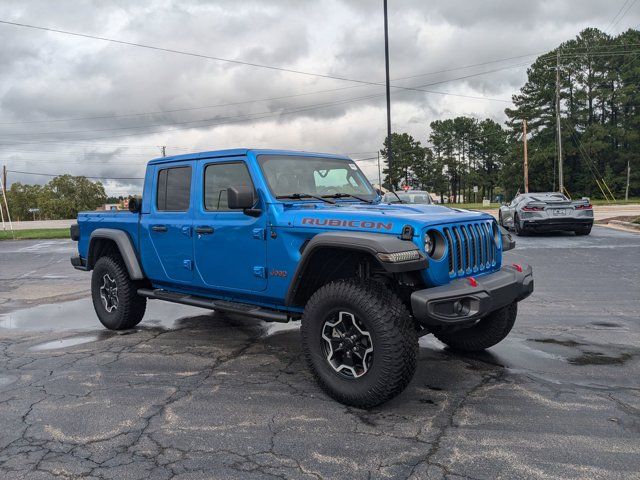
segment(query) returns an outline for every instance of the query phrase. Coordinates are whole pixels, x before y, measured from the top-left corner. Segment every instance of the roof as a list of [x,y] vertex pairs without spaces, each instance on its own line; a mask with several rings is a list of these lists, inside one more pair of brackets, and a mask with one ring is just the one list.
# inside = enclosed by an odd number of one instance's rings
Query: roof
[[176,161],[189,160],[194,160],[206,158],[215,158],[239,156],[243,156],[250,152],[257,156],[262,154],[281,155],[289,155],[315,157],[333,158],[340,159],[349,159],[347,156],[334,154],[324,153],[288,150],[266,149],[236,148],[232,149],[197,152],[172,156],[155,158],[147,163],[151,164],[168,163]]

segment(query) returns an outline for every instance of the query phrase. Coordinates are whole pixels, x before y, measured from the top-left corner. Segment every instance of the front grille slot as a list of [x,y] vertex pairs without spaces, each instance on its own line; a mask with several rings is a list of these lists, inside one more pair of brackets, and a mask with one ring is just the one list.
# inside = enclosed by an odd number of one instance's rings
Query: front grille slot
[[450,278],[460,277],[484,271],[496,265],[497,256],[496,247],[493,238],[493,225],[489,222],[474,222],[470,223],[443,228],[443,234],[448,247],[448,260],[449,274]]

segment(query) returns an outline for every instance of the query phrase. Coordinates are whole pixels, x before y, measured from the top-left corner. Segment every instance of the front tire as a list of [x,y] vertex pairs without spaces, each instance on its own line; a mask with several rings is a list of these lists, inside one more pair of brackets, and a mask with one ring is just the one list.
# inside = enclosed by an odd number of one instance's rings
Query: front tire
[[510,332],[515,322],[517,315],[517,303],[515,302],[507,306],[492,312],[471,327],[455,331],[450,333],[444,332],[433,334],[436,338],[449,347],[454,350],[465,352],[475,352],[487,349],[501,342]]
[[92,274],[91,289],[94,308],[101,323],[110,330],[121,330],[133,328],[142,320],[145,312],[147,298],[137,295],[138,283],[130,279],[128,272],[120,256],[116,255],[100,257],[95,264]]
[[329,395],[341,403],[360,408],[370,408],[386,402],[403,391],[410,381],[416,369],[418,344],[416,328],[407,309],[397,296],[383,285],[375,282],[361,282],[342,280],[329,283],[322,287],[311,297],[305,308],[301,328],[303,348],[308,365],[322,389]]

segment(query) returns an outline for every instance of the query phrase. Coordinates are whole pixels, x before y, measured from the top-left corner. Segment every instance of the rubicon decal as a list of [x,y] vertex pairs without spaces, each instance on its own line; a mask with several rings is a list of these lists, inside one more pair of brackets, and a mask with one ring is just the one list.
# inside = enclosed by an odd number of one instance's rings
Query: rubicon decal
[[323,219],[306,217],[301,220],[303,225],[325,226],[336,227],[347,227],[365,229],[388,230],[392,230],[393,226],[393,222],[378,222],[370,221],[352,220],[330,219]]

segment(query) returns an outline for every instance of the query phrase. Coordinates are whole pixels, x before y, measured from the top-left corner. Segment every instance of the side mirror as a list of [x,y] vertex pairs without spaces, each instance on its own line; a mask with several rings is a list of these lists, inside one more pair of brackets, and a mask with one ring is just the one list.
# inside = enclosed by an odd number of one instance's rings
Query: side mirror
[[135,197],[130,197],[128,203],[128,208],[131,213],[139,213],[141,210],[141,200]]
[[262,213],[260,209],[254,209],[253,207],[255,203],[255,196],[253,187],[245,186],[235,186],[227,188],[227,195],[228,207],[231,209],[242,209],[244,214],[251,216],[258,216]]

